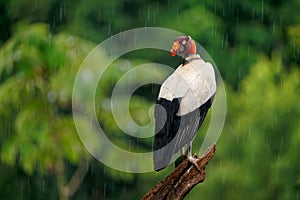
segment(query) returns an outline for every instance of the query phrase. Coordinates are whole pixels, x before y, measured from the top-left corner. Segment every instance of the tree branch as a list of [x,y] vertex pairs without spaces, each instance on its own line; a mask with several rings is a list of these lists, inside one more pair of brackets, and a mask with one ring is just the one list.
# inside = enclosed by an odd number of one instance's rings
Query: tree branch
[[79,164],[77,169],[67,184],[63,188],[63,192],[67,199],[71,198],[76,192],[80,186],[87,173],[89,168],[90,160],[91,160],[89,156],[84,157]]
[[200,171],[189,161],[186,159],[181,163],[177,167],[169,176],[164,179],[166,180],[161,181],[154,186],[147,194],[145,194],[142,200],[166,200],[170,199],[175,200],[181,200],[191,191],[193,187],[200,183],[202,183],[205,179],[206,174],[205,173],[205,168],[208,162],[213,156],[216,150],[216,145],[213,143],[199,159],[195,154],[194,158],[198,159],[195,161],[200,169]]

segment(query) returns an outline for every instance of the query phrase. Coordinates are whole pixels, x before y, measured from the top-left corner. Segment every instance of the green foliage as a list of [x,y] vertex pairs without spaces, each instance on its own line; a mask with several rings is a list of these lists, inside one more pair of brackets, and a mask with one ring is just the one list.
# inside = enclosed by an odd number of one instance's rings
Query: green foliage
[[[265,57],[261,57],[257,63],[252,67],[250,73],[242,82],[240,90],[236,95],[227,90],[227,95],[232,96],[229,100],[232,104],[229,108],[226,126],[218,148],[217,158],[208,169],[209,179],[207,179],[207,185],[201,188],[202,197],[208,199],[295,199],[299,190],[299,185],[298,181],[300,172],[298,167],[299,163],[299,126],[300,110],[298,105],[300,80],[300,70],[294,69],[290,72],[284,71],[280,58],[276,52],[271,60]],[[197,196],[196,191],[192,194]]]
[[[16,164],[21,166],[27,174],[31,175],[36,169],[43,173],[57,164],[61,159],[65,159],[74,164],[78,163],[84,153],[82,146],[77,137],[71,116],[65,115],[65,112],[69,112],[65,106],[66,102],[71,103],[71,96],[72,76],[65,76],[63,82],[59,88],[55,87],[64,71],[71,72],[70,68],[75,61],[71,61],[69,57],[66,56],[65,52],[70,51],[74,51],[74,47],[80,50],[76,45],[68,49],[67,46],[61,44],[63,36],[53,37],[48,31],[48,26],[40,24],[30,26],[20,25],[17,30],[15,35],[5,44],[1,50],[1,54],[0,73],[2,78],[0,87],[1,125],[9,124],[10,127],[9,132],[0,133],[8,137],[2,142],[1,155],[2,162],[12,165]],[[69,41],[65,37],[64,40]]]

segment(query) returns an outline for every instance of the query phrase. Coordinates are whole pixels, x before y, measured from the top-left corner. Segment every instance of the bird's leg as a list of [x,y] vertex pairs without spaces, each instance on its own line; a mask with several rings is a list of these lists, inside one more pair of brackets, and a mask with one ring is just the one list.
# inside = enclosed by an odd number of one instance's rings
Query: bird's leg
[[188,146],[188,158],[193,158],[192,155],[192,142],[190,142],[190,144]]
[[184,155],[185,154],[185,150],[183,146],[180,151],[181,155]]
[[175,160],[175,167],[177,167],[181,162],[182,164],[182,160],[183,162],[186,157],[185,153],[185,149],[183,146],[180,150],[181,156]]
[[196,162],[198,160],[196,159],[192,156],[192,143],[191,141],[188,147],[188,153],[187,157],[189,162],[193,164],[197,169],[200,173],[201,171],[201,170]]

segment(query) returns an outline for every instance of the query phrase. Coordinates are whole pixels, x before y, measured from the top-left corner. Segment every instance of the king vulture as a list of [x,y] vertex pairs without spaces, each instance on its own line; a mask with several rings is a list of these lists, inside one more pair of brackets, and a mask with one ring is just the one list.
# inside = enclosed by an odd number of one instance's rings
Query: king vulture
[[196,45],[193,39],[189,36],[185,35],[175,39],[170,52],[171,56],[175,56],[177,54],[183,56],[183,63],[179,65],[175,71],[164,81],[160,88],[159,94],[156,102],[154,114],[155,120],[155,131],[153,149],[154,170],[158,171],[168,166],[174,153],[180,152],[184,155],[184,149],[187,144],[188,148],[187,158],[193,163],[195,161],[192,156],[192,142],[198,130],[202,124],[210,107],[211,107],[216,89],[215,73],[211,63],[204,61],[196,52]]

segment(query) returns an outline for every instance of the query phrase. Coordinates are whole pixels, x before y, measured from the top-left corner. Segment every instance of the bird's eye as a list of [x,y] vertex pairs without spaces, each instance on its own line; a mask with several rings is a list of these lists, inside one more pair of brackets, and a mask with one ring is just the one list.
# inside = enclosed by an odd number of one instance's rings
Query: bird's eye
[[186,40],[182,40],[184,41],[180,42],[184,45],[186,44]]
[[179,50],[180,52],[184,51],[184,46],[182,45],[181,44]]

